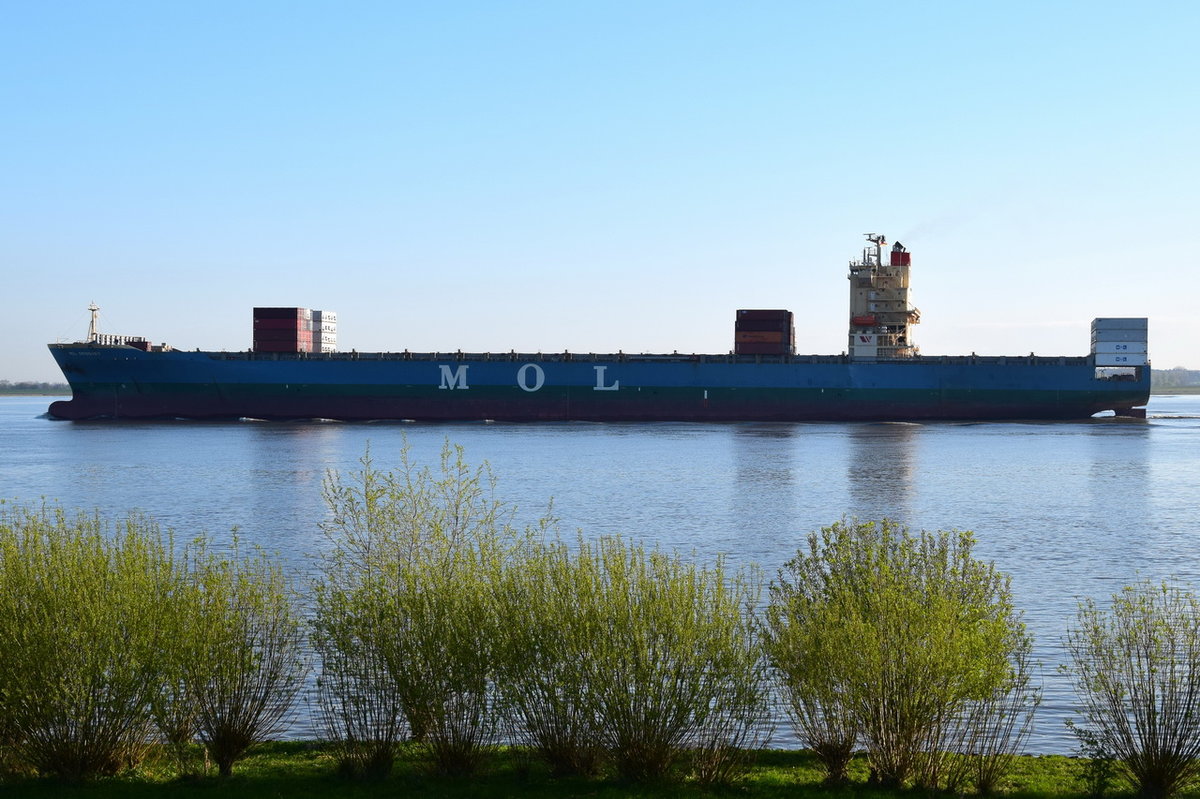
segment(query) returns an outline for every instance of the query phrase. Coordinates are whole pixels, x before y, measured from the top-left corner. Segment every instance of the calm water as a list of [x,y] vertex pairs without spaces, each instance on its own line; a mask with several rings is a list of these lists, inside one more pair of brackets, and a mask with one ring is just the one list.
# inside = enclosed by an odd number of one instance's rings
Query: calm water
[[[1072,688],[1055,670],[1063,660],[1059,642],[1081,596],[1106,597],[1135,577],[1175,578],[1200,587],[1200,539],[1194,524],[1200,497],[1200,397],[1155,396],[1148,421],[1101,419],[1078,423],[796,424],[549,424],[119,423],[67,423],[42,418],[50,398],[0,398],[0,496],[29,502],[43,498],[119,516],[132,508],[146,511],[183,538],[204,531],[221,540],[236,526],[241,537],[277,551],[298,569],[324,543],[316,525],[324,514],[320,488],[327,469],[352,470],[369,444],[378,466],[393,466],[405,438],[416,461],[434,463],[445,439],[464,446],[472,464],[488,460],[498,478],[498,495],[531,519],[543,514],[550,499],[564,535],[617,533],[708,557],[725,552],[733,562],[757,562],[772,575],[811,531],[843,516],[896,518],[914,528],[974,530],[980,555],[1012,575],[1015,595],[1037,640],[1046,695],[1030,750],[1067,753],[1075,747],[1062,722],[1071,714]],[[795,744],[783,723],[773,745]]]

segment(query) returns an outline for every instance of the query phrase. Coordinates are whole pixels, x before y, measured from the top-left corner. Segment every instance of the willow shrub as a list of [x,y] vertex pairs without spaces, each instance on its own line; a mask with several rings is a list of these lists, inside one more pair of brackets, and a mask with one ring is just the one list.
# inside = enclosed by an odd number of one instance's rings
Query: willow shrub
[[957,757],[953,758],[945,780],[945,788],[960,793],[965,782],[970,781],[978,793],[986,795],[994,792],[1001,780],[1009,771],[1031,733],[1035,712],[1041,701],[1041,688],[1033,681],[1032,639],[1025,635],[1014,639],[1010,660],[1012,669],[1008,678],[995,687],[991,694],[969,703],[953,735]]
[[[771,600],[767,614],[767,633],[764,646],[776,671],[796,731],[821,764],[827,784],[836,785],[847,783],[849,766],[858,744],[860,724],[853,705],[849,682],[853,677],[847,670],[836,666],[839,658],[845,657],[845,645],[838,627],[843,621],[839,604],[833,596],[824,596],[811,584],[790,582],[787,574],[781,574],[779,581],[771,586]],[[794,570],[798,564],[794,561],[785,568]]]
[[[355,759],[385,763],[397,730],[386,693],[364,689],[362,680],[345,672],[349,664],[360,671],[382,668],[413,737],[424,744],[435,772],[451,774],[471,773],[478,768],[502,727],[502,709],[496,698],[493,678],[500,624],[493,607],[494,589],[508,560],[525,546],[538,529],[518,530],[512,524],[514,509],[494,499],[495,480],[487,466],[470,467],[462,449],[445,444],[437,470],[415,464],[405,447],[398,470],[376,469],[368,451],[359,470],[345,477],[333,472],[326,481],[325,497],[330,513],[322,528],[332,543],[316,586],[317,608],[315,630],[324,665],[325,706],[342,713],[330,730],[344,743],[344,767],[355,770]],[[353,719],[343,711],[357,708]]]
[[[913,780],[931,788],[944,778],[948,751],[963,748],[968,724],[982,725],[1006,707],[996,701],[1026,683],[1015,677],[1031,643],[1012,601],[1007,577],[972,556],[973,540],[968,532],[913,533],[886,519],[880,522],[836,523],[809,537],[808,547],[785,565],[772,587],[767,617],[767,649],[787,695],[800,733],[823,760],[829,778],[844,779],[846,757],[856,744],[866,747],[875,781],[891,788]],[[993,725],[992,734],[1004,734],[1004,725]]]
[[335,589],[327,588],[318,594],[319,612],[313,621],[312,644],[322,664],[317,683],[317,718],[332,746],[341,773],[346,776],[382,779],[390,773],[400,744],[408,734],[398,686],[393,683],[386,664],[374,643],[378,638],[370,618],[362,613],[370,605]]
[[151,737],[151,708],[162,684],[170,679],[174,600],[178,586],[169,543],[151,521],[135,515],[111,526],[97,516],[69,515],[59,508],[7,506],[0,512],[0,685],[0,725],[11,748],[11,763],[74,780],[116,773],[141,761]]
[[296,694],[304,683],[308,666],[304,648],[303,630],[294,603],[294,593],[280,566],[260,551],[244,556],[236,545],[230,557],[217,555],[200,541],[190,550],[186,567],[186,588],[182,604],[189,617],[182,629],[187,657],[182,672],[183,690],[176,701],[189,703],[187,714],[176,710],[174,718],[190,718],[197,735],[222,776],[230,776],[234,764],[255,744],[270,739],[287,728]]
[[597,624],[597,613],[588,609],[602,603],[603,588],[595,569],[585,569],[565,545],[556,542],[533,552],[516,568],[507,570],[497,589],[497,612],[505,621],[505,635],[499,638],[498,679],[504,703],[511,714],[515,739],[534,750],[557,776],[596,774],[604,760],[599,705],[588,680],[593,651],[608,634],[609,624]]
[[1075,626],[1068,631],[1067,640],[1083,721],[1075,730],[1094,756],[1104,760],[1112,759],[1141,795],[1156,799],[1173,795],[1194,782],[1200,773],[1200,601],[1194,592],[1178,587],[1146,581],[1127,587],[1112,597],[1111,607],[1104,611],[1090,598],[1080,605]]
[[478,770],[490,746],[498,740],[501,718],[494,691],[496,623],[489,602],[492,552],[485,546],[482,552],[470,548],[450,554],[438,562],[400,569],[393,579],[371,586],[368,596],[372,605],[381,609],[385,622],[375,643],[407,709],[410,724],[414,719],[425,734],[423,742],[437,774],[471,774]]
[[726,572],[721,562],[707,569],[612,537],[590,543],[581,541],[573,551],[561,544],[545,547],[538,556],[509,575],[500,609],[506,624],[500,681],[505,702],[512,708],[519,733],[559,772],[594,772],[603,756],[625,780],[643,781],[661,778],[689,752],[701,780],[727,780],[766,731],[768,679],[749,612],[758,594],[750,580]]
[[[588,609],[592,629],[604,630],[590,659],[589,682],[600,706],[603,740],[620,776],[634,781],[662,777],[685,749],[729,756],[756,743],[767,716],[767,685],[750,614],[757,597],[751,583],[739,575],[728,575],[720,558],[712,567],[701,567],[680,558],[615,539],[603,539],[591,546],[580,545],[580,567],[597,575],[604,591]],[[715,774],[710,763],[704,773]]]

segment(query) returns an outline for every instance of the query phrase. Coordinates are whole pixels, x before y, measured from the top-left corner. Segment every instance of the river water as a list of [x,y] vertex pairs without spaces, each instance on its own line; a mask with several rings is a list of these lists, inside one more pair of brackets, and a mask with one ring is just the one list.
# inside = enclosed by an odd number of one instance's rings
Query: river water
[[[471,464],[488,461],[498,479],[497,495],[531,521],[544,514],[550,501],[564,536],[617,534],[709,559],[721,552],[734,564],[756,563],[772,576],[812,531],[843,517],[893,518],[915,529],[969,529],[977,534],[977,554],[1011,575],[1015,597],[1035,638],[1045,696],[1029,751],[1067,754],[1075,747],[1062,722],[1072,716],[1073,690],[1056,668],[1064,661],[1061,640],[1081,597],[1105,598],[1134,578],[1169,578],[1200,588],[1200,538],[1195,523],[1200,497],[1200,396],[1153,396],[1147,421],[1109,418],[1077,422],[874,424],[867,423],[385,424],[227,422],[69,423],[44,418],[50,398],[0,397],[0,497],[30,503],[45,500],[116,516],[134,509],[146,512],[184,539],[203,531],[221,542],[236,528],[241,538],[275,551],[299,571],[325,543],[317,525],[325,514],[320,488],[328,470],[352,470],[369,447],[377,466],[393,468],[406,441],[414,461],[434,465],[445,440],[462,445]],[[796,746],[783,721],[771,745]]]

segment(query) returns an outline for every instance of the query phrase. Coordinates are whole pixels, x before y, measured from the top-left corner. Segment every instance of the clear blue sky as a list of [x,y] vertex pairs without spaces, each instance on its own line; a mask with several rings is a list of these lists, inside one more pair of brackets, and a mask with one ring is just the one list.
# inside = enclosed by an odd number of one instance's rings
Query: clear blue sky
[[343,350],[729,351],[736,308],[794,309],[801,353],[845,350],[848,260],[859,255],[865,231],[903,241],[913,253],[914,300],[924,316],[915,338],[925,354],[1086,354],[1094,316],[1148,316],[1154,366],[1200,368],[1194,290],[1200,269],[1193,233],[1200,210],[1200,3],[1006,2],[341,2],[4,2],[0,38],[0,262],[3,292],[1,379],[60,380],[45,343],[84,336],[89,301],[101,305],[104,332],[142,335],[186,349],[247,349],[253,305],[297,305],[338,311]]

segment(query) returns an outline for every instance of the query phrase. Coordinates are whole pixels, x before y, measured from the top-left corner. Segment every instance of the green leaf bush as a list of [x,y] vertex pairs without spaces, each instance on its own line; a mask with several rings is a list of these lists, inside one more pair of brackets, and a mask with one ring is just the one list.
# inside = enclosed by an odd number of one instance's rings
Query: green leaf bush
[[152,521],[135,514],[112,526],[95,515],[70,515],[58,508],[5,505],[0,512],[0,723],[11,762],[40,773],[76,780],[114,774],[138,764],[146,753],[152,727],[150,707],[174,666],[169,657],[172,605],[178,586],[170,544]]
[[202,538],[179,552],[153,521],[134,514],[113,525],[94,515],[70,515],[60,508],[3,505],[0,509],[0,745],[7,749],[2,760],[12,769],[81,780],[115,774],[138,765],[155,742],[166,743],[182,773],[192,743],[199,738],[224,776],[249,746],[281,730],[304,676],[301,630],[282,570],[264,555],[217,557]]
[[1113,594],[1109,608],[1101,608],[1092,598],[1081,602],[1075,625],[1069,630],[1066,641],[1083,719],[1074,729],[1095,761],[1112,763],[1134,786],[1140,796],[1158,799],[1170,796],[1195,783],[1200,773],[1200,600],[1194,592],[1178,586],[1142,581]]
[[233,766],[254,744],[269,740],[288,728],[295,699],[308,672],[303,630],[294,602],[294,592],[281,567],[258,549],[251,555],[242,554],[236,541],[230,556],[216,555],[202,539],[194,544],[183,569],[181,599],[182,681],[185,691],[177,701],[188,703],[196,734],[223,777],[231,776]]
[[[504,711],[497,699],[494,680],[500,626],[494,610],[493,594],[507,561],[515,556],[538,530],[517,530],[511,522],[514,510],[494,499],[494,478],[487,466],[470,467],[461,448],[445,443],[437,470],[413,464],[405,447],[398,470],[378,470],[367,452],[360,470],[346,476],[331,473],[324,489],[330,514],[323,528],[331,543],[315,587],[314,639],[324,665],[321,681],[328,732],[341,743],[344,769],[352,772],[371,762],[376,775],[384,774],[403,732],[401,716],[413,738],[423,743],[435,773],[468,774],[477,770],[502,731]],[[383,676],[382,689],[368,686],[367,678]]]
[[505,621],[505,656],[500,659],[502,694],[513,712],[519,733],[558,773],[594,773],[603,761],[611,762],[621,778],[635,782],[661,779],[689,752],[700,780],[727,782],[767,731],[769,679],[750,612],[757,597],[754,584],[743,575],[729,575],[720,559],[711,567],[698,566],[679,557],[614,538],[603,538],[595,542],[578,541],[573,550],[560,543],[545,546],[513,573],[504,588],[499,614]]
[[[861,744],[869,756],[873,780],[889,788],[913,782],[932,789],[953,781],[954,751],[1000,769],[1026,731],[1038,696],[1029,690],[1028,659],[1031,643],[1012,601],[1007,577],[972,556],[973,538],[966,532],[911,533],[891,520],[876,522],[838,522],[809,537],[808,546],[787,563],[772,586],[766,621],[766,648],[783,687],[798,731],[822,760],[830,781],[845,781],[850,754]],[[996,723],[1000,713],[1019,721],[1015,726]]]
[[324,491],[330,512],[324,527],[331,545],[315,587],[314,644],[323,661],[320,701],[327,731],[338,743],[344,772],[385,774],[405,730],[423,745],[434,772],[465,775],[476,771],[502,735],[530,744],[558,773],[591,774],[610,762],[625,779],[645,780],[661,778],[690,749],[700,779],[724,780],[766,729],[768,678],[749,610],[757,597],[746,578],[728,575],[722,563],[706,568],[617,539],[568,546],[545,540],[550,518],[523,529],[513,524],[515,510],[495,500],[491,471],[467,465],[463,451],[446,443],[437,469],[417,467],[404,450],[398,470],[378,470],[367,452],[358,471],[346,476],[331,474]]

